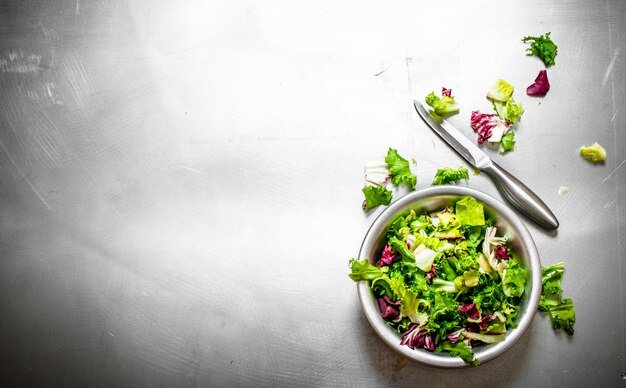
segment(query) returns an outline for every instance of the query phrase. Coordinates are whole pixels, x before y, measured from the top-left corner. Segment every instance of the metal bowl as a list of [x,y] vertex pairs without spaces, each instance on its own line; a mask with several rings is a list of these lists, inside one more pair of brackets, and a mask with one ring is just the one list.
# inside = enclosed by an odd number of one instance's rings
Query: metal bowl
[[[437,211],[452,205],[463,196],[471,196],[483,203],[485,214],[496,220],[495,225],[500,233],[506,234],[509,238],[509,246],[516,253],[519,260],[529,271],[530,279],[526,287],[525,297],[520,307],[517,327],[508,331],[505,340],[495,344],[481,346],[474,348],[474,355],[481,364],[493,359],[507,350],[520,338],[530,325],[537,310],[541,289],[541,264],[536,246],[529,232],[518,215],[507,206],[490,196],[474,189],[456,186],[438,186],[412,192],[393,203],[379,215],[366,234],[359,253],[359,260],[368,259],[373,264],[385,245],[385,232],[397,217],[407,215],[412,209],[419,213]],[[374,296],[367,281],[360,281],[357,285],[359,299],[368,320],[380,337],[392,348],[406,357],[431,366],[446,368],[459,368],[469,366],[460,357],[453,357],[446,353],[430,352],[424,349],[412,349],[400,344],[401,337],[399,333],[387,325],[381,315]]]

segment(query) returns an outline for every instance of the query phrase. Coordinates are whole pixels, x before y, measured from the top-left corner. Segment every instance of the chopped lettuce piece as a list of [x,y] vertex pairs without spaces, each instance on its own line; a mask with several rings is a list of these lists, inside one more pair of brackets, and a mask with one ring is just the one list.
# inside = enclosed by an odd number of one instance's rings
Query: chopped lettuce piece
[[493,106],[497,113],[500,118],[508,123],[516,123],[520,121],[521,116],[523,112],[523,108],[522,104],[516,104],[512,97],[504,101],[493,100]]
[[588,147],[584,146],[580,148],[580,154],[582,157],[595,163],[601,162],[606,159],[606,150],[599,144],[596,141],[594,144]]
[[474,356],[472,349],[462,341],[457,341],[456,343],[448,342],[444,342],[441,346],[441,350],[449,352],[451,356],[457,356],[461,358],[466,362],[474,366],[478,366],[480,363]]
[[550,306],[549,312],[553,328],[557,330],[562,328],[570,335],[574,335],[574,327],[576,319],[575,316],[575,311],[572,299],[567,298],[562,300],[562,302],[554,306]]
[[385,185],[390,177],[390,173],[385,162],[383,158],[373,160],[366,163],[364,167],[365,175],[365,180],[366,184],[375,185]]
[[473,111],[471,115],[471,124],[472,128],[478,135],[478,143],[481,144],[486,141],[493,142],[499,142],[503,136],[509,131],[511,125],[500,119],[497,114],[486,114],[479,111]]
[[564,186],[560,186],[558,190],[558,194],[562,196],[567,195],[569,193],[570,189],[568,187]]
[[454,169],[449,167],[445,167],[442,169],[438,169],[433,182],[432,185],[440,185],[454,183],[458,183],[462,179],[469,180],[469,174],[467,168],[460,168]]
[[555,57],[557,54],[558,48],[556,44],[551,40],[550,36],[551,32],[547,32],[545,35],[541,35],[537,37],[527,36],[522,39],[522,42],[526,43],[530,42],[530,47],[526,49],[529,55],[534,55],[540,58],[544,63],[548,67],[555,65]]
[[564,263],[560,262],[553,265],[542,268],[542,291],[539,303],[539,311],[548,312],[554,329],[558,329],[562,328],[570,335],[574,335],[575,313],[573,302],[571,299],[561,299],[562,295],[561,281],[564,271]]
[[500,154],[504,154],[505,153],[513,150],[516,142],[514,138],[515,133],[513,132],[515,131],[510,131],[510,132],[503,136],[500,142]]
[[427,248],[424,244],[420,244],[413,253],[415,257],[416,265],[418,268],[425,272],[430,272],[435,258],[437,256],[437,252]]
[[436,96],[434,92],[429,93],[425,98],[425,102],[432,107],[435,114],[440,117],[443,116],[448,116],[459,112],[460,108],[451,94],[451,90],[443,88],[442,93],[442,98]]
[[394,185],[406,184],[411,190],[415,190],[416,180],[416,176],[411,172],[408,161],[398,154],[397,150],[390,148],[384,162],[386,162],[391,175],[391,180]]
[[488,344],[496,343],[501,341],[505,339],[506,335],[504,334],[498,334],[494,335],[490,334],[482,334],[473,332],[463,331],[462,334],[465,338],[481,341]]
[[392,192],[388,190],[385,186],[365,186],[362,190],[365,196],[365,200],[363,204],[363,210],[369,210],[376,207],[380,205],[388,205],[392,198]]
[[528,275],[527,270],[519,265],[515,260],[511,259],[507,268],[504,269],[502,282],[504,294],[509,297],[513,296],[518,297],[523,295],[526,283],[526,279]]
[[550,85],[548,79],[546,70],[541,70],[538,75],[535,79],[534,83],[529,86],[526,90],[527,95],[534,96],[545,96],[550,89]]
[[522,114],[524,110],[522,104],[516,104],[512,97],[506,101],[505,109],[505,113],[504,120],[509,123],[515,123],[519,122]]
[[486,97],[492,100],[506,101],[510,98],[515,88],[510,84],[502,79],[498,79],[488,92]]
[[369,280],[374,280],[381,277],[385,274],[385,269],[377,267],[370,264],[367,259],[359,261],[353,258],[349,262],[351,272],[348,276],[354,281]]
[[466,225],[477,226],[485,225],[484,211],[482,203],[481,203],[472,197],[467,196],[456,202],[456,212],[459,222]]

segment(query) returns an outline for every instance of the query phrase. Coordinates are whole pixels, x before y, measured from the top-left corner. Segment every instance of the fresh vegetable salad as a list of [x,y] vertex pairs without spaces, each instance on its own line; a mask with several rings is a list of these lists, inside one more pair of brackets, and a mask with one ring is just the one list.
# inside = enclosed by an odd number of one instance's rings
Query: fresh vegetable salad
[[422,348],[432,352],[448,352],[474,365],[478,364],[472,349],[483,344],[491,344],[504,340],[508,330],[515,327],[529,277],[529,273],[511,251],[506,234],[502,235],[494,225],[495,220],[485,216],[482,203],[471,197],[462,197],[451,207],[431,214],[418,214],[412,211],[407,215],[396,219],[386,233],[386,243],[373,266],[366,260],[350,260],[351,271],[350,278],[355,281],[367,280],[379,306],[381,315],[389,325],[401,334],[401,344],[413,349]]

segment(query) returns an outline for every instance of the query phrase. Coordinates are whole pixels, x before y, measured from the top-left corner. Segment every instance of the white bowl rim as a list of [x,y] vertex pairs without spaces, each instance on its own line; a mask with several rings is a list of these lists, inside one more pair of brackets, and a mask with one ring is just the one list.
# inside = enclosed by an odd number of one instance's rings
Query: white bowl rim
[[[505,339],[499,343],[479,348],[474,353],[477,360],[482,364],[497,357],[518,341],[530,325],[537,310],[541,291],[541,264],[538,251],[531,235],[521,219],[512,209],[490,195],[469,187],[445,185],[426,188],[409,193],[391,204],[375,219],[365,236],[359,252],[358,260],[372,259],[364,256],[366,252],[370,252],[377,236],[386,228],[390,220],[399,212],[410,208],[412,204],[431,197],[444,196],[470,196],[482,202],[507,220],[519,235],[521,241],[527,249],[531,273],[530,291],[527,296],[526,307],[520,314],[517,327],[509,331]],[[376,302],[371,292],[367,281],[358,281],[357,288],[360,303],[368,320],[378,335],[393,349],[406,357],[427,365],[444,368],[460,368],[470,366],[460,358],[420,349],[411,350],[408,346],[400,345],[400,335],[389,327],[381,316]]]

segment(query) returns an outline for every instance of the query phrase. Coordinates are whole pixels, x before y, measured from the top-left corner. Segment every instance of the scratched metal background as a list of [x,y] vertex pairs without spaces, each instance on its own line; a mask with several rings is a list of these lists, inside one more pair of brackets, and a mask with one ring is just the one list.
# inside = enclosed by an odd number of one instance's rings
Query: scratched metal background
[[[625,386],[625,310],[626,116],[626,1],[605,1],[451,2],[219,1],[32,1],[0,1],[0,382],[9,386],[443,386]],[[452,88],[463,109],[452,121],[469,135],[469,111],[490,108],[483,95],[498,76],[517,86],[514,96],[526,106],[515,151],[503,157],[488,149],[493,158],[537,191],[562,221],[558,233],[548,233],[529,223],[544,263],[566,262],[565,294],[573,298],[578,312],[575,337],[554,333],[545,317],[539,314],[519,344],[501,357],[476,369],[445,371],[405,362],[379,340],[360,312],[354,284],[347,278],[347,260],[357,254],[363,235],[380,209],[366,215],[360,210],[363,163],[384,155],[390,145],[415,161],[419,187],[428,186],[436,169],[463,161],[428,130],[414,112],[410,101],[444,85]],[[523,92],[543,66],[538,59],[525,56],[521,36],[549,32],[560,47],[555,66],[548,70],[552,88],[545,98],[530,98]],[[577,148],[598,141],[609,151],[606,163],[594,166],[577,156]],[[499,197],[492,183],[480,174],[466,184]],[[559,185],[572,190],[560,197]]]

